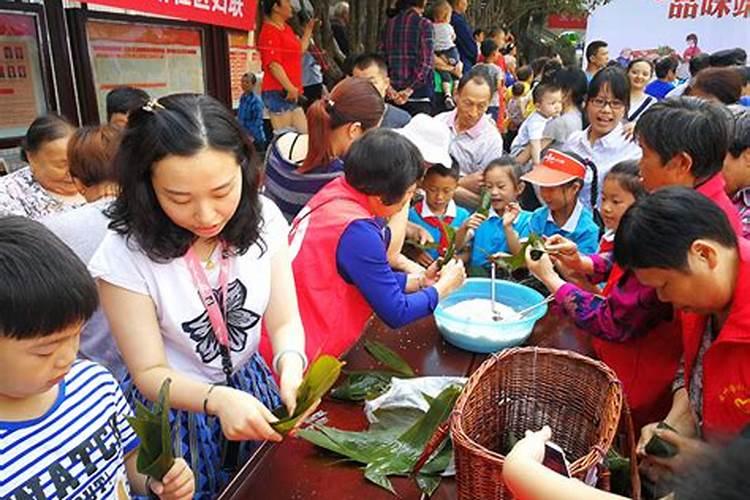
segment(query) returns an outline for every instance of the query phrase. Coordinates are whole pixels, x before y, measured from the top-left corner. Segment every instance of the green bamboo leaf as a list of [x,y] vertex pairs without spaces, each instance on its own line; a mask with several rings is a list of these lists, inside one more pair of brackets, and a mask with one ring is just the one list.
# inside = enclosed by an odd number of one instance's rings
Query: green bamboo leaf
[[[670,458],[675,456],[679,451],[677,447],[671,443],[666,441],[655,435],[654,434],[645,447],[645,450],[647,454],[663,458]],[[676,433],[676,430],[668,424],[664,422],[660,422],[657,426],[657,429],[666,429]]]
[[283,435],[291,431],[297,424],[299,420],[310,407],[327,393],[339,377],[343,363],[333,356],[323,355],[317,359],[309,368],[298,390],[294,414],[290,416],[283,405],[274,410],[274,415],[281,420],[270,424],[276,431]]
[[484,215],[485,217],[489,215],[489,211],[491,206],[491,194],[489,190],[482,187],[480,196],[481,196],[480,204],[476,212],[477,214]]
[[417,484],[421,491],[429,497],[432,495],[439,485],[441,481],[441,476],[438,475],[434,476],[423,474],[418,474],[415,478]]
[[[437,429],[448,417],[460,392],[460,387],[450,386],[432,400],[427,413],[421,413],[415,420],[413,409],[404,409],[412,418],[402,418],[394,416],[398,410],[389,410],[388,426],[372,426],[369,430],[360,432],[342,431],[325,426],[315,425],[299,431],[298,436],[317,445],[365,465],[365,478],[383,488],[395,494],[388,476],[409,476],[428,441]],[[421,473],[420,488],[434,491],[436,480],[430,477],[440,475],[449,462],[452,451],[445,445],[425,466]]]
[[439,242],[432,242],[423,244],[412,240],[406,240],[407,244],[419,249],[427,251],[428,250],[439,250]]
[[526,262],[525,257],[526,251],[529,246],[533,248],[543,250],[544,248],[543,240],[538,234],[533,233],[529,235],[526,241],[522,243],[520,251],[514,255],[509,257],[502,257],[495,259],[495,263],[502,265],[510,271],[514,271],[518,269],[526,267]]
[[368,353],[381,363],[396,372],[407,377],[412,377],[416,375],[413,370],[403,358],[379,341],[365,340],[364,346]]
[[171,429],[169,425],[169,416],[170,410],[169,391],[171,379],[167,378],[163,383],[159,392],[158,400],[150,410],[139,402],[136,403],[135,417],[126,417],[129,423],[141,441],[136,461],[137,471],[160,481],[174,464],[174,456],[172,450],[172,444]]
[[374,399],[387,391],[391,385],[391,378],[396,374],[391,372],[375,371],[365,371],[363,372],[351,372],[346,374],[346,377],[342,383],[331,391],[331,396],[336,399],[347,401],[357,402]]

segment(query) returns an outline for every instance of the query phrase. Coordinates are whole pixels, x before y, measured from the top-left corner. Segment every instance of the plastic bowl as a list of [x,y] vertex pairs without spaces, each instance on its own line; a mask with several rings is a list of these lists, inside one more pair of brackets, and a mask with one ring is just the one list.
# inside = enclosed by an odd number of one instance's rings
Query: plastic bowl
[[[434,314],[437,326],[445,339],[453,345],[466,350],[479,353],[489,353],[520,345],[528,339],[536,322],[547,313],[547,304],[543,305],[527,313],[522,319],[515,321],[488,322],[461,318],[449,313],[445,309],[463,301],[480,298],[491,299],[491,280],[486,278],[472,278],[466,280],[463,286],[439,303]],[[503,280],[495,280],[496,300],[518,311],[542,302],[544,298],[540,293],[526,286]]]

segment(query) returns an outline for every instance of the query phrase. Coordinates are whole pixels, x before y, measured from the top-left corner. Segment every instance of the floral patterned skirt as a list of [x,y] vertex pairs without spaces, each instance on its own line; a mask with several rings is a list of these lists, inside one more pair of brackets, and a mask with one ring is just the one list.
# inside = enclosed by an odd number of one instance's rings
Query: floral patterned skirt
[[[170,422],[172,429],[175,456],[183,457],[190,466],[196,478],[196,490],[194,498],[200,500],[209,500],[217,497],[236,471],[227,471],[222,468],[222,448],[225,441],[219,419],[200,413],[194,413],[173,409],[170,414]],[[231,381],[234,388],[249,393],[271,410],[281,404],[278,388],[267,365],[260,355],[256,353],[243,367],[232,375]],[[122,385],[127,388],[126,397],[132,406],[137,400],[150,407],[151,403],[139,392],[128,375]],[[245,463],[261,443],[256,441],[239,442],[239,466]]]

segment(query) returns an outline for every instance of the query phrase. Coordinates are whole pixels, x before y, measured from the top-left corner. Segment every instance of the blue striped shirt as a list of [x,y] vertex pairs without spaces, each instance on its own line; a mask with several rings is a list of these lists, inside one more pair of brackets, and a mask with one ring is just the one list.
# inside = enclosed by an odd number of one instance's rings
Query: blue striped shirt
[[139,441],[126,419],[132,412],[113,376],[103,366],[87,361],[77,361],[59,385],[58,396],[49,410],[40,417],[25,421],[0,422],[0,499],[18,499],[117,498],[116,491],[127,494],[128,490],[124,458],[138,447]]
[[286,159],[279,150],[277,141],[274,141],[267,154],[265,170],[265,195],[275,202],[285,217],[290,224],[293,219],[312,197],[329,182],[343,174],[343,161],[337,158],[328,165],[316,168],[305,173],[298,173],[299,165]]

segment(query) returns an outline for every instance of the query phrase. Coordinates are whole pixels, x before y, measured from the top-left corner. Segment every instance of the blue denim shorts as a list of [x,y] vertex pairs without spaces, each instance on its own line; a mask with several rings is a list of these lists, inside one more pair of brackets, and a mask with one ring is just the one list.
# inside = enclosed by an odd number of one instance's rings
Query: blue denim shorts
[[261,96],[264,105],[270,114],[283,114],[294,110],[300,106],[295,102],[288,101],[284,96],[284,92],[279,90],[273,90],[269,91],[262,91]]

